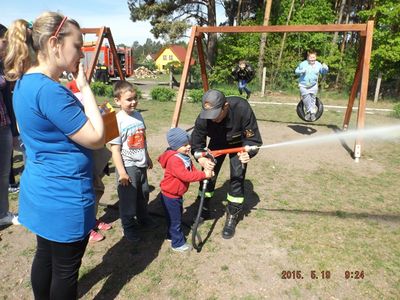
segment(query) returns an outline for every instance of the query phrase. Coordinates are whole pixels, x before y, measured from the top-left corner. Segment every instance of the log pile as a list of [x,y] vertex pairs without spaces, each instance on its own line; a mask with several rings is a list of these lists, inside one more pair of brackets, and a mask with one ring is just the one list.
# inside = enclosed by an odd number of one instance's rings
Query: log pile
[[141,66],[134,70],[134,77],[138,79],[153,78],[155,79],[159,77],[157,77],[157,72],[152,71],[147,68],[143,66]]

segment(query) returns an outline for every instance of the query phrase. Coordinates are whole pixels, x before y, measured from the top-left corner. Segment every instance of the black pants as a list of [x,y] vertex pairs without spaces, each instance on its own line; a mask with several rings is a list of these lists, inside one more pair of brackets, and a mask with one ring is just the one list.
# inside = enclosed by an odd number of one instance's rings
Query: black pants
[[60,300],[70,300],[77,299],[77,291],[79,270],[81,263],[88,241],[88,235],[84,240],[70,243],[61,243],[50,241],[37,235],[37,250],[33,261],[31,273],[31,279],[34,296],[36,300],[45,300],[49,299]]
[[[229,185],[228,194],[234,197],[244,197],[244,184],[247,165],[248,164],[242,165],[236,152],[232,154],[229,154],[230,164],[230,180]],[[217,163],[214,168],[215,175],[208,183],[206,192],[212,193],[214,192],[216,183],[218,176],[226,155],[221,155],[216,158]],[[200,183],[199,191],[201,191],[202,187],[202,183]]]

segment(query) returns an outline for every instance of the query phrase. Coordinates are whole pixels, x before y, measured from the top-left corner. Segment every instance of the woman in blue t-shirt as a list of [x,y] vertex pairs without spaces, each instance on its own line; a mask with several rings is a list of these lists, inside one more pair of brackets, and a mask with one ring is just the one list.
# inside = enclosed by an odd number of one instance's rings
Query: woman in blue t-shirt
[[[26,149],[26,157],[25,168],[21,178],[21,186],[19,202],[19,222],[37,235],[37,250],[32,264],[31,279],[35,299],[77,299],[77,280],[82,257],[88,241],[88,234],[95,224],[94,195],[92,184],[91,150],[104,147],[104,125],[94,97],[86,78],[80,61],[83,56],[81,49],[83,41],[79,25],[76,21],[53,12],[44,12],[31,24],[23,20],[17,20],[9,27],[8,38],[9,47],[5,62],[6,75],[9,80],[17,80],[14,91],[13,102],[21,137]],[[71,72],[76,75],[76,82],[85,99],[84,110],[81,103],[69,90],[59,83],[59,78],[63,71]]]

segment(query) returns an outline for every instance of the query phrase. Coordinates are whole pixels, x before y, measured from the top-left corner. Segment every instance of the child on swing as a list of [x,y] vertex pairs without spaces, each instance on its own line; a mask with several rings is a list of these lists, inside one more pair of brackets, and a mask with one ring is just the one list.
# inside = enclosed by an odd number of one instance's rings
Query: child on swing
[[317,59],[317,55],[315,51],[311,50],[307,52],[307,60],[302,61],[295,70],[295,74],[299,77],[299,86],[300,90],[301,98],[304,104],[306,113],[305,118],[310,121],[315,121],[318,109],[316,105],[316,96],[318,92],[318,83],[319,75],[325,75],[329,70],[328,66],[325,63],[321,64]]

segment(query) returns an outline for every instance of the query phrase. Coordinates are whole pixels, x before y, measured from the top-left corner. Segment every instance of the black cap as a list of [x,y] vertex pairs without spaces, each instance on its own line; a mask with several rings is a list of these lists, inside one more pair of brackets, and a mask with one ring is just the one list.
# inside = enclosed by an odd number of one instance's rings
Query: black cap
[[211,90],[213,89],[209,90],[203,95],[202,100],[202,110],[200,114],[200,118],[205,119],[215,119],[219,114],[226,101],[226,99],[223,93],[217,90]]

